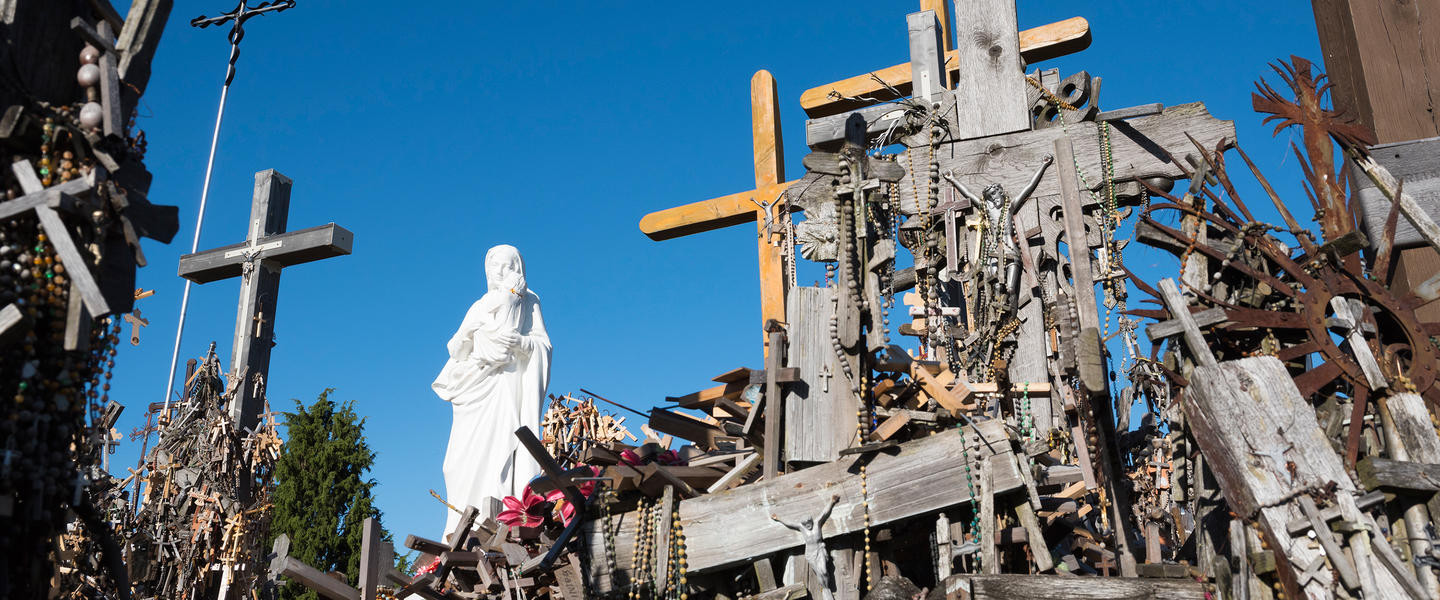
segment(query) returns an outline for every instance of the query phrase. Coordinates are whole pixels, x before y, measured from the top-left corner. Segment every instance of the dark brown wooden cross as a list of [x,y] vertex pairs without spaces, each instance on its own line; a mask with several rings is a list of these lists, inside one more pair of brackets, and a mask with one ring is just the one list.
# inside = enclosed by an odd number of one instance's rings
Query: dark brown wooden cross
[[286,227],[292,180],[273,170],[257,172],[247,238],[245,242],[180,257],[179,275],[199,284],[235,277],[241,278],[241,288],[231,361],[231,381],[238,389],[229,411],[240,429],[253,428],[262,412],[264,386],[270,361],[281,270],[285,267],[351,253],[353,233],[333,223],[287,233]]

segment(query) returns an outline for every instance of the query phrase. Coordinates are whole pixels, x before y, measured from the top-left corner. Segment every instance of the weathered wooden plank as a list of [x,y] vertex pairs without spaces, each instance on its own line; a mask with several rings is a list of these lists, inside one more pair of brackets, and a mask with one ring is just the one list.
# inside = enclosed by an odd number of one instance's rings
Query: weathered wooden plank
[[129,115],[135,108],[146,89],[151,75],[151,63],[159,45],[164,28],[173,7],[174,0],[133,0],[116,44],[120,56],[119,65],[119,74],[126,84],[121,94],[121,115]]
[[1213,354],[1200,331],[1189,309],[1188,303],[1180,293],[1173,279],[1166,278],[1159,281],[1159,288],[1164,302],[1174,319],[1180,323],[1183,332],[1185,344],[1192,358],[1197,364],[1212,367],[1217,364]]
[[[332,223],[305,229],[267,236],[264,262],[285,267],[351,254],[354,235],[343,227]],[[182,256],[179,262],[178,275],[201,284],[241,275],[246,258],[242,250],[248,249],[248,241],[201,252]]]
[[858,401],[852,395],[834,351],[829,335],[829,320],[834,310],[834,288],[806,287],[791,288],[787,305],[787,321],[790,325],[786,366],[799,368],[801,381],[787,386],[784,393],[785,457],[786,462],[828,462],[839,458],[839,451],[853,444]]
[[1081,580],[1071,576],[1045,575],[981,575],[957,574],[943,582],[948,597],[959,597],[958,592],[967,590],[970,600],[1045,600],[1062,597],[1068,600],[1108,600],[1122,598],[1129,600],[1205,600],[1210,597],[1202,583],[1188,580],[1090,577]]
[[79,292],[91,317],[97,318],[110,314],[110,309],[90,269],[89,261],[82,256],[71,238],[67,229],[56,211],[45,205],[35,209],[41,224],[74,285],[74,289]]
[[[1317,421],[1313,409],[1300,394],[1284,365],[1274,357],[1263,356],[1197,367],[1191,376],[1184,409],[1196,440],[1235,514],[1256,516],[1272,548],[1285,554],[1290,569],[1303,569],[1323,557],[1319,548],[1311,547],[1308,538],[1288,536],[1287,523],[1305,516],[1293,498],[1307,486],[1336,485],[1335,499],[1344,520],[1361,521],[1352,493],[1356,489]],[[1379,564],[1368,561],[1355,567],[1373,573],[1381,597],[1397,597],[1404,593],[1397,579]],[[1323,568],[1317,577],[1303,585],[1303,592],[1313,596],[1330,594],[1329,586],[1336,584],[1334,573]],[[1296,582],[1293,574],[1281,578]]]
[[[791,521],[813,517],[819,503],[834,493],[841,498],[823,528],[827,537],[859,531],[865,526],[859,477],[853,466],[862,457],[846,456],[836,461],[734,489],[680,502],[680,522],[687,536],[687,565],[692,573],[708,572],[802,545],[799,535],[767,518],[772,513]],[[957,458],[968,439],[972,460],[981,460],[996,452],[1009,453],[1009,443],[1001,423],[992,420],[979,423],[979,436],[967,425],[965,435],[947,433],[900,444],[898,454],[883,453],[866,456],[871,524],[877,526],[971,501],[966,492],[967,466]],[[617,566],[624,571],[632,567],[636,512],[616,516],[619,530],[614,539]],[[1009,461],[998,461],[991,488],[999,495],[1024,487]],[[593,561],[588,575],[596,592],[612,589],[605,561]],[[603,556],[605,537],[596,523],[586,523],[587,539],[594,556]]]
[[[904,95],[910,95],[913,86],[909,63],[903,63],[809,89],[801,94],[800,103],[808,116],[814,118],[832,115],[863,107],[868,103],[856,97],[874,98],[874,102],[882,102],[899,98],[873,79],[872,74]],[[1088,21],[1081,17],[1072,18],[1018,32],[1019,48],[1025,63],[1034,63],[1081,51],[1089,46],[1091,38]],[[947,78],[951,81],[958,81],[959,59],[956,51],[946,51]]]
[[394,559],[393,551],[389,551],[388,544],[383,538],[379,523],[372,516],[362,522],[362,538],[360,570],[358,581],[360,600],[375,600],[376,589],[386,568],[392,564]]
[[[106,136],[124,137],[126,121],[121,111],[121,100],[119,66],[119,58],[112,46],[111,50],[101,53],[98,63],[100,74],[99,84],[103,119],[103,131]],[[101,21],[97,28],[100,36],[108,42],[113,40],[114,34],[109,22]]]
[[1356,468],[1360,483],[1367,489],[1387,489],[1428,492],[1440,492],[1440,464],[1432,464],[1367,457],[1357,463]]
[[703,410],[707,410],[713,407],[719,399],[724,398],[731,400],[738,399],[746,386],[748,385],[748,381],[741,381],[727,383],[682,396],[665,398],[668,403],[676,403],[680,408]]
[[281,575],[292,579],[323,596],[332,600],[356,600],[360,598],[359,591],[320,571],[292,557],[286,556],[277,559],[277,565],[271,566],[273,570]]
[[939,92],[949,88],[943,63],[944,43],[942,39],[945,32],[935,11],[924,10],[907,15],[907,24],[910,52],[912,81],[914,86],[913,97],[933,102],[938,96]]
[[[938,153],[940,173],[949,173],[971,189],[981,189],[992,183],[999,183],[1007,190],[1023,190],[1044,156],[1054,152],[1054,140],[1065,137],[1072,140],[1078,168],[1088,174],[1102,173],[1101,152],[1098,142],[1098,124],[1091,122],[1071,123],[1068,128],[1049,128],[944,144]],[[1141,178],[1160,177],[1175,179],[1183,178],[1186,170],[1171,162],[1168,153],[1178,157],[1195,148],[1184,134],[1189,133],[1204,147],[1213,148],[1220,143],[1231,144],[1235,139],[1234,122],[1214,119],[1200,102],[1166,107],[1161,114],[1111,124],[1110,139],[1115,181],[1120,182]],[[1041,202],[1042,198],[1060,194],[1058,178],[1047,176],[1042,179],[1029,202]],[[917,213],[913,203],[913,178],[908,177],[899,182],[902,210],[907,214]],[[1103,185],[1100,177],[1092,176],[1087,179],[1091,186]],[[1088,206],[1094,203],[1086,194],[1081,202]]]
[[[1153,342],[1157,342],[1165,338],[1183,334],[1185,330],[1185,323],[1180,320],[1168,320],[1151,324],[1146,329],[1146,335]],[[1216,307],[1190,313],[1193,324],[1200,328],[1224,322],[1227,318],[1224,309]]]
[[782,436],[785,429],[782,422],[784,413],[782,390],[779,380],[779,371],[785,358],[786,336],[782,330],[770,331],[768,337],[766,364],[766,382],[764,392],[767,399],[764,406],[765,415],[764,444],[762,451],[763,461],[762,465],[763,477],[768,480],[773,479],[782,471],[781,458]]
[[964,4],[964,10],[957,12],[954,25],[956,34],[958,67],[955,89],[958,105],[966,108],[958,112],[956,127],[960,138],[975,138],[1030,129],[1029,104],[1018,35],[1015,0],[973,0]]
[[1399,204],[1399,211],[1406,219],[1413,229],[1425,243],[1440,251],[1440,227],[1429,214],[1426,207],[1418,202],[1408,188],[1402,190],[1399,182],[1384,165],[1378,164],[1372,156],[1351,160],[1355,167],[1365,174],[1383,197]]

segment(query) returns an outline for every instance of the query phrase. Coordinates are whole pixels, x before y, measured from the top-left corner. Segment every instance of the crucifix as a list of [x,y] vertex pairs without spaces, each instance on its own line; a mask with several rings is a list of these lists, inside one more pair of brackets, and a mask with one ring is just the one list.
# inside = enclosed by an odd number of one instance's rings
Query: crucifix
[[[784,193],[795,181],[784,182],[784,162],[776,82],[768,71],[760,70],[751,79],[751,91],[755,189],[646,214],[640,222],[640,229],[653,240],[661,241],[750,222],[757,222],[761,301],[761,324],[771,320],[785,322],[785,298],[787,285],[784,241],[774,239],[779,232],[775,222],[789,218],[788,214],[777,215],[775,208],[784,209],[787,203],[779,201]],[[765,356],[771,352],[766,338]]]
[[273,342],[280,274],[284,267],[350,254],[354,234],[334,223],[291,232],[286,230],[292,180],[272,169],[256,173],[250,222],[246,242],[181,256],[178,274],[192,282],[201,284],[234,277],[242,279],[231,363],[231,383],[237,390],[229,412],[239,429],[253,429],[260,415]]

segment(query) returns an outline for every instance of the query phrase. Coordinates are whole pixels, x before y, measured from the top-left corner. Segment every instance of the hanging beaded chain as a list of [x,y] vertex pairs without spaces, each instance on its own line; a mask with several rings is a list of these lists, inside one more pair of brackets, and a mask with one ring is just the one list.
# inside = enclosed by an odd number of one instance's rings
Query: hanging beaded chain
[[617,500],[614,490],[607,486],[602,488],[598,504],[601,512],[601,522],[605,539],[605,558],[612,583],[612,589],[619,587],[615,583],[619,573],[616,552],[616,539],[618,535],[619,525],[618,519],[612,512],[611,507]]
[[671,529],[670,566],[667,570],[667,595],[670,600],[688,600],[687,558],[684,532],[681,524],[677,501],[674,510],[671,515]]
[[[632,566],[629,595],[630,600],[638,600],[645,596],[641,593],[648,587],[653,592],[653,580],[646,579],[643,584],[640,578],[645,576],[650,571],[655,542],[655,514],[658,504],[654,502],[647,503],[642,500],[637,521],[637,530],[634,549],[632,556]],[[648,582],[648,586],[643,585]]]
[[[961,450],[961,459],[965,476],[965,481],[972,507],[972,516],[969,526],[968,537],[974,540],[978,545],[983,545],[983,531],[980,526],[980,512],[978,504],[981,490],[977,487],[972,466],[972,457],[970,451],[970,441],[962,425],[957,424],[956,428],[960,435],[962,443]],[[974,554],[975,572],[979,572],[982,566],[980,554]]]

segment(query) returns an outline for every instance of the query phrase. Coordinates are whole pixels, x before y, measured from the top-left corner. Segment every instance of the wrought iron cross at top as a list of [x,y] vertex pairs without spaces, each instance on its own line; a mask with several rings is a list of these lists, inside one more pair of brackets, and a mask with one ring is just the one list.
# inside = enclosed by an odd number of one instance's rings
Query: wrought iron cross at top
[[254,7],[248,6],[247,0],[240,0],[237,6],[233,11],[214,17],[209,17],[202,15],[191,20],[191,25],[202,29],[214,25],[222,25],[228,22],[233,22],[229,35],[232,48],[225,84],[227,87],[232,81],[235,74],[235,66],[239,56],[239,44],[244,36],[244,22],[253,17],[270,12],[277,12],[286,10],[295,6],[295,0],[282,0],[262,2]]

